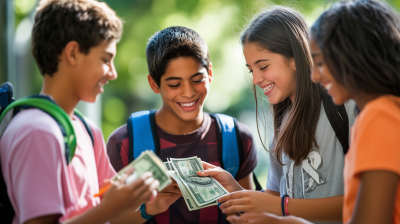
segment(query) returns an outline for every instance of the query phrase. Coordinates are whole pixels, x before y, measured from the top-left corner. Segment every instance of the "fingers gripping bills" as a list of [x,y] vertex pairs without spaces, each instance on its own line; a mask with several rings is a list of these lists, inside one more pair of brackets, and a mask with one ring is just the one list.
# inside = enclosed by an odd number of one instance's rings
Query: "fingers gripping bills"
[[168,161],[163,163],[164,167],[161,161],[152,151],[147,150],[131,163],[120,171],[112,180],[116,180],[132,167],[135,169],[135,172],[127,178],[126,183],[130,182],[141,176],[146,172],[150,171],[155,179],[159,180],[160,184],[157,190],[161,191],[171,183],[171,176],[177,183],[188,207],[189,211],[196,210],[218,204],[217,199],[229,193],[224,187],[213,178],[209,177],[200,177],[195,173],[198,171],[204,170],[201,159],[197,157],[183,158],[176,159],[172,158]]
[[162,162],[151,150],[145,150],[141,155],[128,165],[120,171],[118,173],[115,177],[112,178],[113,182],[117,180],[132,167],[134,168],[135,172],[128,177],[126,181],[128,184],[133,181],[138,177],[142,176],[146,172],[151,172],[154,179],[156,179],[160,182],[159,186],[157,190],[161,191],[171,183],[171,180],[166,172],[165,168],[162,164]]
[[189,211],[195,210],[211,206],[218,204],[217,199],[229,193],[226,189],[219,184],[214,178],[208,177],[201,177],[196,174],[197,170],[198,171],[204,170],[202,164],[201,159],[197,157],[192,157],[188,158],[184,158],[176,159],[171,158],[168,162],[164,162],[164,166],[167,168],[167,172],[177,183],[181,191],[185,201],[188,207]]

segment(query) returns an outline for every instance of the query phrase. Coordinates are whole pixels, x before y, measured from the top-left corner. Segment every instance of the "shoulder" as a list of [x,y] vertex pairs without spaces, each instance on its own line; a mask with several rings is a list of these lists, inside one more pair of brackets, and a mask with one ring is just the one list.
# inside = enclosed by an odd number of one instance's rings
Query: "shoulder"
[[[38,109],[28,109],[20,112],[11,120],[1,138],[0,143],[0,147],[3,161],[11,161],[12,155],[20,155],[18,157],[25,157],[29,154],[32,154],[36,158],[43,156],[42,158],[51,158],[52,153],[60,152],[59,154],[61,157],[64,144],[64,139],[60,127],[52,117],[46,113]],[[25,150],[29,147],[29,153]],[[57,148],[60,150],[53,150]]]
[[123,141],[123,140],[128,138],[128,129],[126,124],[123,125],[119,127],[115,130],[113,131],[109,137],[108,142],[111,141]]
[[352,159],[359,172],[367,170],[377,169],[384,170],[394,170],[398,173],[400,173],[399,163],[400,153],[398,147],[400,144],[400,139],[397,134],[400,133],[400,97],[388,96],[380,97],[368,103],[363,109],[358,116],[352,131],[352,137],[349,151]]
[[375,119],[384,120],[393,120],[398,122],[400,119],[400,97],[384,96],[385,97],[380,97],[367,103],[359,115],[359,119],[357,120],[363,120],[364,123],[367,123],[369,121],[376,123],[378,121]]
[[[237,120],[237,119],[233,117],[228,115],[222,114],[223,115],[230,117],[235,120],[236,124],[236,128],[237,128],[239,133],[242,140],[246,140],[248,139],[252,140],[253,136],[251,131],[249,127],[246,125],[238,121]],[[209,115],[210,114],[206,114],[206,116],[209,116],[214,123],[215,121],[214,117]]]
[[103,136],[102,135],[102,131],[101,130],[93,121],[86,117],[84,117],[84,120],[88,126],[89,126],[93,133],[96,137],[99,135]]
[[[369,140],[370,141],[379,139],[379,144],[385,144],[382,139],[393,141],[398,138],[398,134],[400,131],[400,97],[388,96],[383,96],[371,101],[367,103],[358,116],[354,126],[356,135],[354,135],[355,139],[364,138],[368,138]],[[369,138],[373,137],[373,139],[369,139]]]
[[28,109],[20,112],[12,119],[7,128],[4,134],[18,133],[19,134],[29,134],[34,132],[45,133],[56,136],[58,138],[63,139],[62,134],[59,126],[56,120],[46,113],[39,109]]
[[369,115],[373,115],[378,113],[383,115],[384,114],[391,116],[398,117],[399,117],[400,107],[400,97],[390,96],[382,96],[366,104],[361,114],[364,116]]
[[253,140],[253,136],[252,132],[248,126],[238,121],[237,122],[237,127],[239,130],[240,135],[243,140],[248,139]]

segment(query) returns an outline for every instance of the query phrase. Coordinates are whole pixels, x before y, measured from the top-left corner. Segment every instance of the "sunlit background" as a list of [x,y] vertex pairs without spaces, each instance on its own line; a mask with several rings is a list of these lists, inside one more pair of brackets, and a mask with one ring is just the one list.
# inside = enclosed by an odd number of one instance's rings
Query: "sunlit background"
[[[230,0],[105,0],[107,4],[113,8],[124,21],[124,34],[117,48],[118,53],[114,63],[118,73],[118,79],[108,84],[105,88],[105,92],[95,104],[80,103],[80,110],[99,125],[102,129],[105,139],[118,127],[125,123],[129,114],[136,111],[159,108],[162,102],[160,97],[152,92],[148,85],[146,77],[148,73],[145,55],[145,49],[148,38],[157,31],[170,26],[185,26],[195,30],[205,39],[209,47],[210,55],[214,70],[214,78],[211,84],[210,93],[205,104],[205,111],[223,113],[233,116],[250,127],[253,132],[255,141],[259,154],[259,161],[255,171],[261,183],[265,187],[268,168],[268,156],[260,141],[257,133],[254,98],[251,89],[251,77],[246,68],[239,39],[240,32],[250,20],[258,12],[274,4],[288,6],[296,9],[302,13],[309,25],[327,8],[331,5],[334,1],[313,0],[291,1]],[[33,21],[34,10],[37,4],[38,0],[0,0],[0,82],[11,81],[15,88],[16,98],[20,98],[40,91],[42,78],[36,66],[30,51],[30,34]],[[267,141],[272,127],[268,126],[261,129],[262,140]],[[400,7],[400,0],[387,1],[396,8]]]

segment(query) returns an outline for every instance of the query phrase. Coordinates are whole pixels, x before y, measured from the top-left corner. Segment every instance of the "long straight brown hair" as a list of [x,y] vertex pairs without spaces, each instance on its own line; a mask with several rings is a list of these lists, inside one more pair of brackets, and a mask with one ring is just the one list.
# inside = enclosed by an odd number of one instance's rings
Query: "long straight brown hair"
[[[312,64],[312,60],[309,48],[309,33],[306,23],[300,14],[289,8],[276,6],[259,14],[250,24],[243,33],[241,37],[242,46],[246,43],[254,43],[267,50],[274,53],[280,54],[289,59],[294,58],[296,66],[296,85],[294,103],[288,98],[272,106],[273,110],[274,132],[274,147],[273,151],[279,163],[283,165],[282,160],[282,152],[288,155],[297,165],[306,158],[314,146],[319,148],[315,136],[316,127],[318,122],[321,108],[321,101],[325,93],[324,89],[320,84],[316,84],[311,81]],[[256,112],[258,133],[261,139],[259,127],[259,108],[255,86],[253,86],[253,90],[256,102]],[[281,122],[286,115],[285,123]]]

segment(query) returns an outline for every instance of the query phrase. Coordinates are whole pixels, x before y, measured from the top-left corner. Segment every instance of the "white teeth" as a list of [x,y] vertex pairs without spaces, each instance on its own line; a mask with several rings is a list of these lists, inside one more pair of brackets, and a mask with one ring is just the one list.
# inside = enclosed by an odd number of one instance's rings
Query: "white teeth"
[[264,92],[266,92],[273,88],[275,85],[276,84],[271,84],[269,85],[264,88],[263,87]]
[[193,106],[196,102],[196,99],[195,101],[188,103],[178,103],[182,106],[187,107]]
[[328,91],[332,86],[334,84],[330,83],[324,86]]

